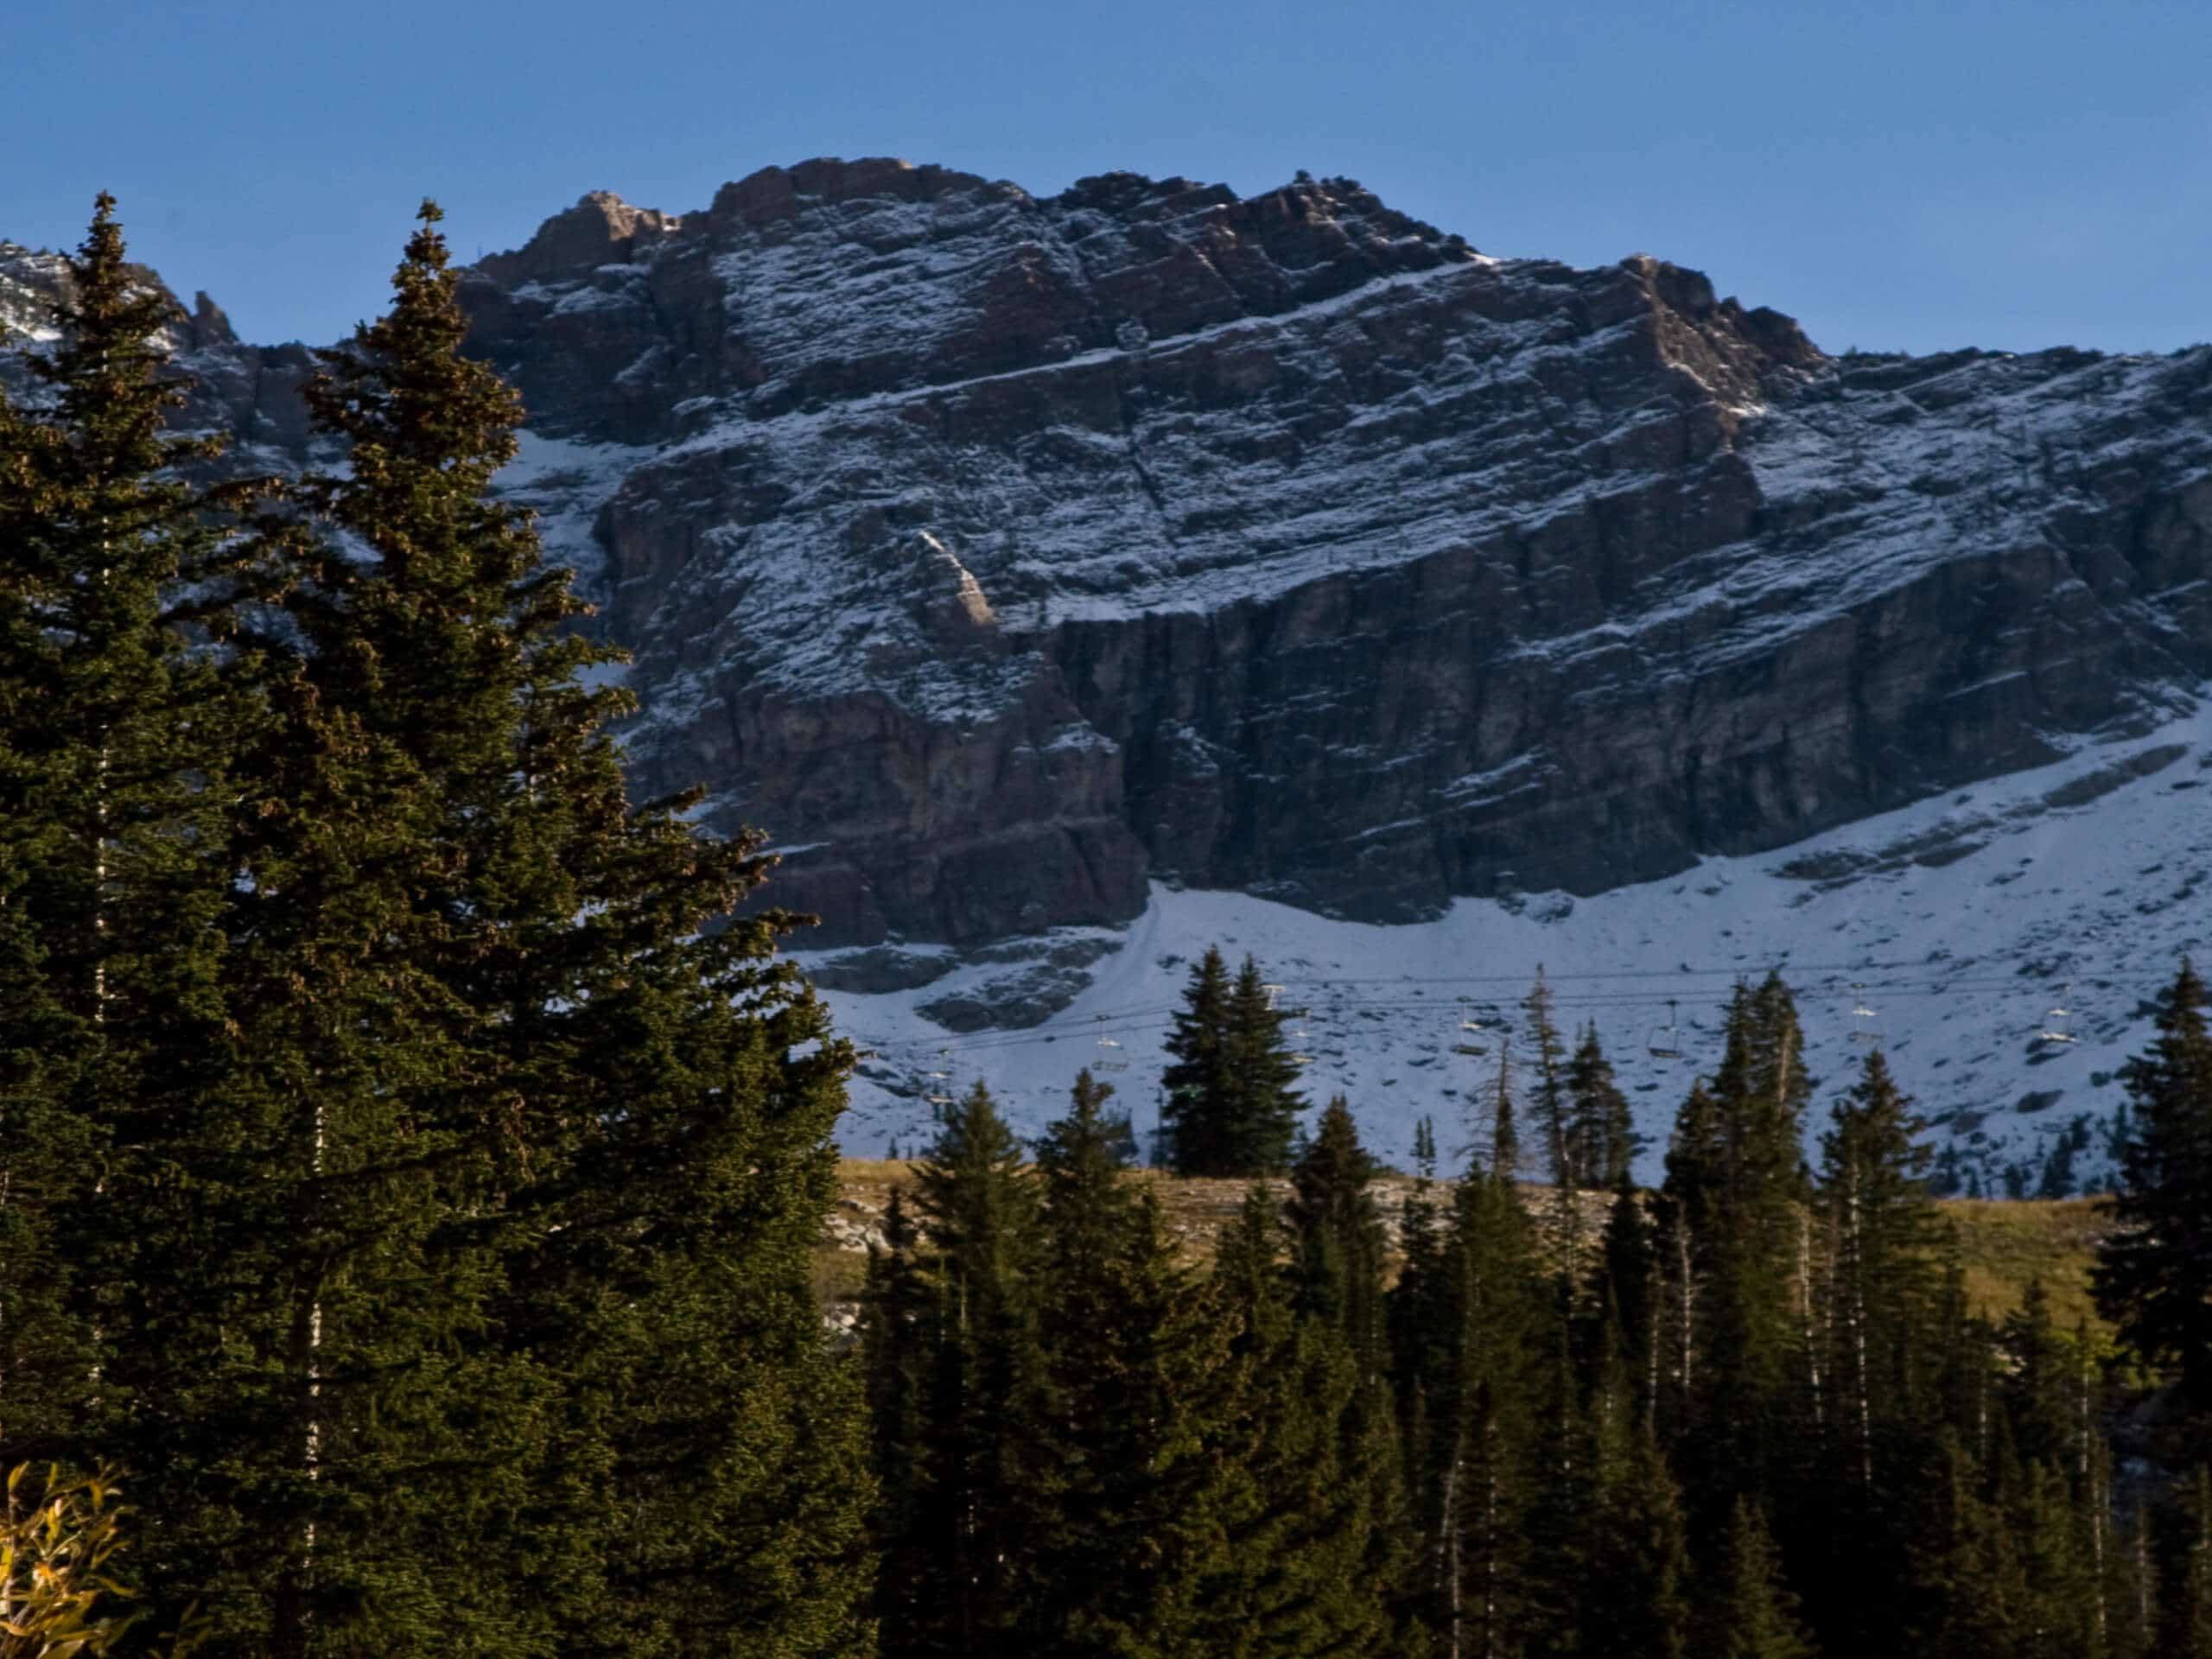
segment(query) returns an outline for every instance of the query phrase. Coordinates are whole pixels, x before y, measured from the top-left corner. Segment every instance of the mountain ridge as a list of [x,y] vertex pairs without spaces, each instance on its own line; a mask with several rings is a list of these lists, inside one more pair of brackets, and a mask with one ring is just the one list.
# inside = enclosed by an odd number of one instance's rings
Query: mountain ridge
[[[1676,887],[1714,861],[1831,861],[1789,891],[1832,893],[1933,867],[1834,838],[1971,788],[2110,752],[2119,764],[2195,710],[2212,666],[2212,353],[1824,354],[1782,313],[1719,296],[1703,275],[1642,256],[1592,269],[1495,257],[1395,211],[1353,180],[1306,178],[1246,198],[1219,186],[1109,173],[1041,198],[1004,181],[877,158],[762,169],[680,214],[594,192],[462,275],[473,346],[522,388],[531,422],[505,487],[538,510],[550,551],[580,568],[644,705],[626,738],[641,790],[708,784],[707,825],[763,824],[785,853],[774,897],[825,918],[807,953],[856,1031],[1030,1027],[1077,1009],[1162,906],[1212,889],[1356,925],[1446,922],[1471,903],[1572,933],[1604,894]],[[205,296],[175,327],[181,366],[202,380],[186,419],[238,435],[240,466],[296,467],[313,452],[296,397],[306,348],[243,346]],[[0,327],[21,333],[53,259],[0,246]],[[2030,1095],[2008,1062],[1955,1109],[1986,1116]],[[1780,917],[1741,960],[1788,961],[1794,918],[1832,914],[1826,899]],[[1950,863],[1961,903],[2012,903],[1969,852]],[[914,1097],[897,1067],[861,1090],[888,1125]],[[2047,931],[2028,915],[2005,936],[2050,957]]]

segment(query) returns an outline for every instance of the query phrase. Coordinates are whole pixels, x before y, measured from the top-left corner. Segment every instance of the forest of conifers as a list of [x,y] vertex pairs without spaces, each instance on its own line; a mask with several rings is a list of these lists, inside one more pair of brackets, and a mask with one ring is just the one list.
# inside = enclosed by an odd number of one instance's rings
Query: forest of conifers
[[0,399],[0,1456],[11,1469],[0,1560],[0,1659],[49,1652],[775,1659],[1794,1657],[1903,1652],[1948,1659],[2212,1659],[2212,1053],[2201,982],[2181,963],[2127,1084],[2132,1116],[2095,1292],[2109,1327],[2060,1329],[2043,1294],[1996,1322],[1971,1305],[1912,1109],[1874,1047],[1847,1078],[1812,1080],[1787,986],[1742,984],[1645,1191],[1629,1115],[1594,1033],[1560,1034],[1541,986],[1449,1170],[1427,1130],[1411,1198],[1382,1215],[1351,1105],[1332,1102],[1302,1136],[1296,1067],[1253,970],[1201,963],[1171,1040],[1165,1156],[1189,1173],[1262,1178],[1210,1261],[1192,1259],[1136,1171],[1109,1090],[1084,1074],[1052,1128],[1025,1147],[981,1085],[950,1105],[868,1267],[856,1345],[827,1341],[808,1262],[835,1189],[835,1128],[853,1055],[778,945],[797,920],[747,904],[767,870],[758,842],[696,834],[684,798],[631,803],[612,726],[631,709],[524,515],[492,493],[521,415],[496,374],[472,360],[434,207],[405,250],[389,313],[328,353],[309,392],[320,469],[258,479],[209,439],[175,432],[162,312],[103,199],[25,392]]

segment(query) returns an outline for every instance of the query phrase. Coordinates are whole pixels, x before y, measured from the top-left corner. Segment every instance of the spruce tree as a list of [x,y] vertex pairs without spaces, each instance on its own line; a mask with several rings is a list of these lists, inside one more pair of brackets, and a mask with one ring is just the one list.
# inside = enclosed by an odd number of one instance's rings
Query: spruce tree
[[2171,1577],[2171,1588],[2166,1599],[2165,1651],[2180,1659],[2212,1659],[2212,1466],[2200,1465],[2187,1483],[2177,1517],[2176,1560]]
[[1364,1382],[1379,1378],[1387,1369],[1388,1349],[1384,1294],[1386,1241],[1380,1211],[1369,1189],[1376,1165],[1361,1142],[1349,1104],[1338,1096],[1324,1110],[1313,1138],[1292,1172],[1294,1191],[1287,1211],[1296,1256],[1292,1266],[1294,1306],[1300,1314],[1319,1319],[1338,1330],[1357,1363]]
[[1815,1659],[1816,1650],[1796,1618],[1796,1599],[1785,1583],[1781,1560],[1758,1508],[1747,1498],[1738,1498],[1729,1518],[1723,1564],[1706,1613],[1707,1635],[1700,1651],[1719,1659]]
[[1371,1439],[1349,1438],[1344,1426],[1357,1420],[1362,1386],[1357,1363],[1334,1325],[1294,1310],[1274,1199],[1255,1187],[1220,1243],[1211,1280],[1214,1306],[1231,1327],[1230,1410],[1222,1426],[1219,1452],[1231,1476],[1224,1486],[1226,1550],[1224,1572],[1209,1592],[1198,1653],[1235,1655],[1395,1654],[1402,1650],[1390,1603],[1404,1560],[1396,1553],[1392,1516],[1376,1510],[1376,1455],[1396,1464],[1386,1416]]
[[863,1645],[865,1446],[855,1379],[824,1350],[806,1266],[835,1174],[830,1138],[849,1058],[802,981],[771,957],[782,918],[724,923],[766,874],[754,838],[709,842],[683,820],[687,799],[631,805],[608,725],[630,702],[580,677],[611,654],[577,634],[569,572],[545,567],[527,516],[491,496],[520,413],[491,371],[464,358],[454,276],[429,207],[396,276],[394,309],[326,359],[309,406],[349,462],[345,474],[310,480],[260,544],[283,582],[278,620],[240,632],[232,661],[270,709],[238,752],[223,982],[233,1027],[200,1092],[188,1248],[164,1248],[176,1304],[145,1385],[169,1414],[143,1415],[162,1481],[156,1585],[168,1595],[210,1592],[231,1647],[278,1655],[373,1651],[827,1655]]
[[1192,974],[1165,1048],[1173,1062],[1162,1071],[1162,1123],[1168,1166],[1179,1175],[1227,1173],[1233,1162],[1228,1132],[1235,1082],[1229,1032],[1230,977],[1218,946],[1210,946]]
[[1595,1590],[1582,1609],[1580,1653],[1587,1659],[1687,1659],[1691,1624],[1687,1526],[1678,1491],[1649,1423],[1616,1413],[1601,1435],[1589,1575]]
[[[1389,1378],[1394,1347],[1392,1312],[1386,1284],[1387,1242],[1381,1214],[1369,1188],[1376,1167],[1359,1140],[1350,1106],[1340,1097],[1332,1101],[1293,1173],[1294,1192],[1287,1211],[1294,1255],[1288,1270],[1293,1306],[1300,1316],[1333,1332],[1352,1361],[1357,1386],[1338,1415],[1338,1456],[1350,1478],[1365,1483],[1366,1573],[1380,1595],[1395,1608],[1410,1592],[1410,1518],[1395,1399]],[[1430,1248],[1431,1219],[1425,1214],[1410,1217],[1416,1236],[1403,1243],[1408,1258]]]
[[1808,1188],[1799,1140],[1811,1084],[1800,1062],[1802,1041],[1789,991],[1771,976],[1758,988],[1738,985],[1727,1014],[1726,1049],[1709,1090],[1694,1086],[1678,1119],[1668,1162],[1667,1192],[1681,1358],[1677,1382],[1690,1436],[1693,1494],[1705,1519],[1717,1523],[1735,1496],[1748,1493],[1775,1500],[1792,1489],[1791,1466],[1820,1405],[1808,1397],[1812,1342]]
[[1911,1530],[1911,1591],[1916,1610],[1911,1624],[1916,1650],[1935,1659],[2001,1659],[2014,1653],[2022,1638],[2027,1587],[2013,1537],[2000,1509],[1984,1490],[1983,1472],[1977,1462],[1955,1437],[1948,1437]]
[[981,1082],[951,1107],[927,1159],[916,1168],[916,1205],[928,1246],[925,1265],[931,1294],[926,1439],[911,1475],[894,1465],[885,1475],[914,1481],[911,1497],[893,1496],[912,1519],[910,1534],[879,1541],[879,1548],[905,1555],[909,1582],[904,1608],[886,1607],[881,1649],[891,1659],[907,1655],[1008,1655],[1027,1653],[1035,1587],[1029,1527],[1052,1494],[1043,1439],[1050,1401],[1040,1322],[1046,1256],[1037,1179]]
[[1584,1186],[1613,1190],[1630,1179],[1638,1143],[1628,1101],[1619,1087],[1594,1023],[1586,1026],[1567,1068],[1567,1085],[1570,1101],[1569,1154]]
[[1228,1149],[1230,1166],[1225,1173],[1242,1177],[1280,1173],[1290,1162],[1298,1116],[1306,1103],[1295,1090],[1300,1070],[1282,1033],[1287,1015],[1275,1008],[1255,960],[1247,956],[1230,989],[1226,1038],[1236,1083]]
[[[1401,1289],[1424,1300],[1432,1338],[1415,1356],[1415,1370],[1402,1381],[1420,1404],[1420,1435],[1408,1452],[1416,1514],[1424,1535],[1424,1615],[1443,1654],[1512,1653],[1535,1630],[1542,1612],[1531,1573],[1529,1515],[1544,1496],[1538,1450],[1543,1357],[1554,1351],[1557,1306],[1530,1218],[1505,1161],[1474,1168],[1455,1191],[1449,1228],[1429,1283]],[[1492,1136],[1500,1160],[1514,1156],[1510,1093],[1500,1090]]]
[[2100,1244],[2094,1281],[2100,1309],[2149,1360],[2177,1365],[2185,1393],[2198,1408],[2212,1408],[2212,1241],[2202,1222],[2212,1211],[2212,1039],[2204,1020],[2205,987],[2186,957],[2158,1002],[2156,1040],[2123,1072],[2134,1116],[2134,1132],[2121,1156],[2121,1189],[2113,1203],[2113,1228]]
[[876,1560],[874,1606],[880,1628],[889,1632],[909,1629],[916,1619],[928,1554],[920,1531],[920,1509],[931,1432],[931,1355],[939,1335],[934,1323],[935,1306],[920,1255],[919,1234],[907,1212],[903,1187],[893,1190],[885,1212],[882,1246],[870,1246],[858,1328],[866,1388],[877,1501],[869,1516],[869,1535]]
[[1642,1194],[1624,1179],[1617,1186],[1602,1239],[1596,1295],[1600,1340],[1617,1358],[1641,1420],[1655,1427],[1658,1421],[1662,1281],[1657,1237]]
[[[231,521],[255,486],[200,489],[185,477],[216,457],[219,444],[166,431],[183,384],[166,372],[168,305],[145,273],[128,264],[113,198],[102,194],[84,243],[67,264],[49,346],[25,356],[34,391],[21,407],[0,395],[0,1452],[92,1459],[116,1452],[115,1432],[137,1412],[149,1319],[164,1317],[168,1298],[146,1250],[176,1224],[155,1186],[169,1179],[203,1056],[224,1031],[219,919],[230,885],[225,830],[226,752],[240,721],[227,682],[186,631],[222,615],[234,592]],[[105,1379],[96,1414],[84,1382],[97,1369]]]
[[1291,1158],[1296,1120],[1304,1103],[1294,1089],[1300,1069],[1282,1038],[1285,1014],[1274,1008],[1255,962],[1248,957],[1232,982],[1217,947],[1211,947],[1195,970],[1166,1047],[1175,1062],[1162,1073],[1166,1101],[1163,1112],[1170,1166],[1178,1174],[1237,1179],[1281,1173]]
[[1531,1081],[1530,1096],[1536,1133],[1547,1174],[1554,1189],[1564,1237],[1572,1240],[1573,1218],[1577,1212],[1572,1196],[1587,1179],[1576,1127],[1566,1045],[1552,1016],[1553,994],[1540,969],[1523,1004]]
[[1926,1420],[1918,1395],[1938,1293],[1937,1277],[1943,1224],[1924,1184],[1930,1155],[1918,1138],[1923,1126],[1899,1090],[1879,1050],[1866,1055],[1858,1083],[1833,1111],[1833,1128],[1822,1139],[1821,1189],[1833,1259],[1828,1375],[1835,1379],[1834,1398],[1843,1420],[1839,1443],[1848,1446],[1846,1478],[1877,1503],[1899,1497],[1905,1471],[1920,1461],[1911,1435]]
[[1015,1497],[1029,1517],[1023,1542],[1033,1566],[1022,1623],[1032,1653],[1168,1655],[1194,1651],[1208,1582],[1224,1568],[1220,1470],[1208,1433],[1219,1413],[1226,1355],[1225,1336],[1189,1273],[1177,1262],[1153,1192],[1124,1171],[1117,1151],[1122,1125],[1104,1109],[1112,1091],[1084,1072],[1076,1081],[1069,1116],[1052,1124],[1039,1147],[1038,1168],[1047,1221],[1039,1328],[1045,1386],[1041,1480]]

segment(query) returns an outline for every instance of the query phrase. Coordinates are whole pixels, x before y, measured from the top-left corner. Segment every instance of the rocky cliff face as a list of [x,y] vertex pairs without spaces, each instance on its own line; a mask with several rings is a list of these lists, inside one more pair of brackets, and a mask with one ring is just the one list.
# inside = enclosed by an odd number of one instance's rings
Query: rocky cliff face
[[[681,218],[594,194],[467,277],[474,343],[523,389],[532,432],[515,485],[601,594],[606,627],[637,652],[634,768],[649,791],[705,780],[712,824],[760,823],[788,850],[777,897],[825,916],[825,943],[984,942],[1137,913],[1151,875],[1377,921],[1432,916],[1453,896],[1554,887],[1584,893],[1792,841],[1964,782],[2053,760],[2070,734],[2148,730],[2212,669],[2212,354],[1827,358],[1784,316],[1719,299],[1700,275],[1640,257],[1599,270],[1490,258],[1336,179],[1240,200],[1223,188],[1109,175],[1052,198],[936,168],[825,161],[756,174]],[[296,455],[298,355],[241,347],[207,304],[180,338],[209,385],[200,415]],[[10,278],[33,257],[0,248],[0,326]]]

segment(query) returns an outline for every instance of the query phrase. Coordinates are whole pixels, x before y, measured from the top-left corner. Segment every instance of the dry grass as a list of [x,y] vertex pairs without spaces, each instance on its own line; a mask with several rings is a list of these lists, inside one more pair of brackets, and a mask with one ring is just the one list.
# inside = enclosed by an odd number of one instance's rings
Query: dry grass
[[2086,1319],[2094,1330],[2103,1332],[2090,1295],[2089,1270],[2106,1224],[2102,1200],[2081,1198],[2051,1201],[1951,1200],[1940,1206],[1955,1224],[1972,1306],[1976,1313],[1993,1320],[2018,1308],[2031,1281],[2040,1277],[2050,1295],[2054,1319],[2066,1330]]
[[[2104,1224],[2099,1200],[2076,1199],[2056,1202],[1951,1200],[1940,1206],[1955,1224],[1974,1311],[1993,1320],[2018,1307],[2029,1283],[2039,1276],[2050,1295],[2054,1316],[2063,1329],[2086,1319],[2101,1332],[2089,1292],[2088,1272]],[[865,1265],[866,1244],[894,1187],[912,1182],[912,1161],[843,1160],[839,1166],[840,1205],[814,1266],[815,1287],[826,1304],[856,1293]],[[1216,1241],[1235,1216],[1250,1184],[1243,1181],[1181,1179],[1147,1170],[1138,1176],[1159,1192],[1170,1231],[1192,1262],[1210,1261]],[[1411,1181],[1393,1176],[1376,1182],[1376,1196],[1387,1218],[1394,1224]],[[1592,1233],[1603,1224],[1605,1194],[1589,1194],[1585,1224]],[[1551,1197],[1548,1189],[1529,1188],[1529,1201],[1541,1208]],[[1279,1198],[1288,1195],[1287,1181],[1269,1182]]]

